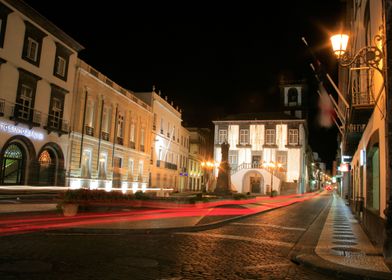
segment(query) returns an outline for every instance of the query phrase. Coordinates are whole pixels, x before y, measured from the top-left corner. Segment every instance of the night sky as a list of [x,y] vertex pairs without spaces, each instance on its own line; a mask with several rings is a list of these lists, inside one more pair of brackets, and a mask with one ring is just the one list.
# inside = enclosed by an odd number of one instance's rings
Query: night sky
[[[291,79],[307,79],[311,85],[316,82],[309,66],[310,61],[300,37],[304,36],[332,77],[338,68],[329,48],[328,42],[330,33],[338,29],[341,23],[345,3],[339,0],[317,1],[282,1],[246,3],[243,1],[221,2],[219,6],[211,1],[183,1],[179,2],[161,1],[154,2],[144,1],[78,1],[74,0],[58,1],[26,0],[26,2],[85,47],[79,57],[120,85],[133,91],[151,91],[153,85],[183,110],[184,125],[193,126],[212,126],[212,121],[230,114],[245,112],[276,111],[279,100],[278,81],[282,76]],[[335,156],[337,127],[325,128],[318,127],[316,119],[318,94],[311,90],[309,94],[309,141],[311,146],[329,166]]]

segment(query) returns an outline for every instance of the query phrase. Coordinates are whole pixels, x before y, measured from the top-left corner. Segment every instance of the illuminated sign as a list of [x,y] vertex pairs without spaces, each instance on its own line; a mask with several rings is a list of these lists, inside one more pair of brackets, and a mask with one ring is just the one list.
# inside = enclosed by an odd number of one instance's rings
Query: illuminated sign
[[34,131],[34,130],[16,126],[14,125],[3,122],[0,121],[0,130],[5,132],[7,133],[23,135],[23,136],[36,140],[43,140],[44,138],[44,134],[39,132]]
[[350,164],[348,163],[341,163],[338,169],[338,170],[342,172],[346,172],[350,171],[351,167],[350,169]]

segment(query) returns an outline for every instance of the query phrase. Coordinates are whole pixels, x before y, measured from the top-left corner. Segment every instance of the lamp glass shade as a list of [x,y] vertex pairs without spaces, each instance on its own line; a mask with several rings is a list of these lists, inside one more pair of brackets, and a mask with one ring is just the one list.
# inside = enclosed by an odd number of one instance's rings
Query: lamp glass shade
[[333,50],[335,54],[338,58],[343,55],[346,51],[348,43],[349,36],[345,34],[338,34],[331,36],[330,40],[331,40]]

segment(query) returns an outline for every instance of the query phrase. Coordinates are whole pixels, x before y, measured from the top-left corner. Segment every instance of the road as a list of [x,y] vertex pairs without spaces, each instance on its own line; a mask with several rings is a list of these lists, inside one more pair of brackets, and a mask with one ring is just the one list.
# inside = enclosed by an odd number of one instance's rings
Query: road
[[50,231],[6,236],[0,237],[0,279],[7,279],[165,279],[316,279],[333,279],[292,263],[288,256],[298,240],[317,216],[328,204],[330,196],[321,195],[309,200],[239,220],[213,229],[196,232],[169,231],[165,233],[135,234],[115,233],[75,233],[64,231]]

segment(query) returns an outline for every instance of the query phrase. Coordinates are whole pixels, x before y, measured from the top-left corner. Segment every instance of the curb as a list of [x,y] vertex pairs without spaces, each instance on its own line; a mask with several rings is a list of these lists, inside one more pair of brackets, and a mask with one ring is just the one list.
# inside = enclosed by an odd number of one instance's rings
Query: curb
[[327,275],[335,277],[339,279],[345,279],[349,280],[354,279],[354,280],[358,279],[383,280],[392,279],[392,273],[383,272],[366,270],[357,268],[353,268],[333,263],[323,259],[315,254],[300,254],[291,258],[292,262],[302,265],[311,269]]

